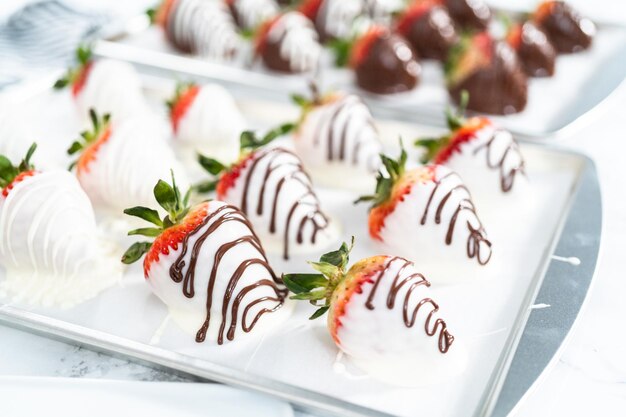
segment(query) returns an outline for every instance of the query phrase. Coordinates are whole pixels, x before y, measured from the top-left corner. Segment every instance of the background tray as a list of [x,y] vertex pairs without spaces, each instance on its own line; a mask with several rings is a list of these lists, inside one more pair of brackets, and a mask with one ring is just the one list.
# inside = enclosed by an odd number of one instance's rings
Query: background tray
[[[339,399],[329,395],[327,387],[315,379],[301,385],[288,378],[300,375],[285,367],[285,375],[271,374],[271,370],[242,368],[229,357],[219,357],[218,350],[190,343],[190,337],[171,327],[165,335],[162,347],[151,346],[148,342],[165,313],[164,307],[150,292],[138,270],[129,272],[123,288],[112,288],[93,301],[67,311],[19,306],[5,301],[0,310],[0,320],[118,354],[221,382],[269,393],[292,402],[301,408],[338,415],[384,416],[367,393],[375,389],[382,404],[394,404],[408,397],[426,413],[432,404],[420,401],[434,393],[447,397],[450,406],[432,414],[453,414],[461,409],[483,416],[493,410],[495,415],[505,415],[519,400],[554,356],[577,315],[592,278],[597,256],[601,227],[601,203],[595,170],[588,158],[549,147],[525,144],[530,173],[559,189],[543,189],[540,214],[550,220],[533,232],[533,241],[514,247],[527,255],[510,266],[510,272],[480,288],[473,286],[438,288],[435,294],[443,306],[466,299],[499,295],[491,310],[476,310],[474,316],[463,336],[478,336],[488,344],[474,363],[486,363],[479,369],[472,369],[472,383],[457,382],[462,388],[477,387],[460,400],[451,387],[413,391],[393,390],[378,384],[368,387],[355,397]],[[69,116],[69,98],[48,93],[25,104],[31,111],[42,116],[38,128],[49,137],[48,149],[60,148],[59,157],[65,147],[51,145],[71,142],[70,129],[54,134],[46,128],[62,114]],[[252,125],[273,124],[279,118],[290,117],[296,108],[263,101],[256,96],[239,102]],[[329,342],[322,322],[295,338],[288,331],[281,340],[312,341],[320,350],[319,367],[332,366],[334,347]],[[412,136],[426,131],[421,126],[380,121],[381,132],[392,132],[387,136],[396,138],[399,131]],[[334,214],[354,197],[322,189],[320,196]],[[173,87],[173,82],[150,78],[146,84],[155,104]],[[484,204],[488,197],[478,191],[475,195],[482,219],[502,217],[499,209]],[[353,260],[375,251],[361,229],[356,233],[359,244]],[[467,315],[467,301],[458,308],[445,308],[451,323]],[[581,260],[579,267],[553,259],[554,254],[567,257],[574,256]],[[291,320],[295,323],[306,322],[307,306],[302,305]],[[483,319],[490,320],[494,314],[498,320],[485,324],[490,330],[499,330],[504,322],[507,330],[488,334],[480,326]],[[346,225],[353,216],[362,221],[364,213],[343,213],[341,217]],[[537,303],[550,304],[550,308],[532,309],[538,291]],[[502,234],[495,225],[490,232],[494,238]],[[346,385],[342,378],[329,385]],[[139,325],[135,324],[129,317],[141,319]],[[510,283],[502,284],[508,276]]]
[[[180,53],[167,43],[160,28],[150,26],[146,16],[138,16],[122,25],[118,24],[107,28],[107,40],[99,41],[95,46],[96,55],[124,60],[140,65],[146,70],[153,68],[170,70],[173,74],[194,75],[247,89],[275,100],[286,100],[292,92],[307,93],[309,81],[314,77],[323,89],[339,88],[359,92],[377,117],[440,126],[444,124],[443,111],[449,103],[448,96],[444,86],[441,65],[430,61],[422,62],[423,72],[420,85],[412,92],[386,96],[373,95],[360,90],[353,84],[351,70],[332,68],[332,58],[328,50],[322,59],[322,67],[317,75],[282,75],[265,70],[258,65],[230,65],[218,64]],[[566,136],[590,123],[610,103],[616,89],[621,88],[626,77],[626,28],[612,25],[598,25],[599,29],[591,49],[580,53],[559,56],[554,77],[529,79],[529,99],[527,107],[522,113],[494,118],[497,122],[511,131],[518,137],[541,139]]]

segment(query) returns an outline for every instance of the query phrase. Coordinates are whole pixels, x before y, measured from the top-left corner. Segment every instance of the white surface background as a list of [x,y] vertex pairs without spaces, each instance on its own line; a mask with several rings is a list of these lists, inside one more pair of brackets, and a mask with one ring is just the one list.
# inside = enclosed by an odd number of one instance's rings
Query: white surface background
[[[626,335],[624,331],[626,281],[624,277],[623,255],[626,251],[626,199],[623,194],[626,174],[622,157],[626,150],[626,135],[624,125],[626,114],[626,91],[621,91],[611,110],[581,132],[561,142],[562,145],[587,152],[597,163],[603,192],[604,214],[604,231],[601,256],[594,287],[589,297],[587,306],[575,328],[569,343],[555,367],[547,372],[540,383],[518,411],[518,416],[552,416],[556,415],[583,416],[593,415],[622,416],[626,414]],[[180,381],[178,377],[55,341],[0,326],[0,375],[76,377],[150,381]],[[79,3],[98,5],[111,3],[121,10],[130,4],[140,10],[151,3],[144,0],[111,1],[93,0]],[[605,0],[592,2],[598,8],[604,4],[623,14],[626,2]],[[0,5],[0,16],[16,7],[24,0],[1,0]],[[210,402],[198,391],[198,402],[207,415],[219,415],[211,412]],[[10,395],[0,388],[0,415],[19,415],[2,409],[4,396]],[[45,407],[46,415],[67,415],[56,408]],[[125,386],[108,384],[109,389],[126,390]],[[169,385],[159,384],[149,389],[166,390]],[[74,390],[72,384],[62,384]]]

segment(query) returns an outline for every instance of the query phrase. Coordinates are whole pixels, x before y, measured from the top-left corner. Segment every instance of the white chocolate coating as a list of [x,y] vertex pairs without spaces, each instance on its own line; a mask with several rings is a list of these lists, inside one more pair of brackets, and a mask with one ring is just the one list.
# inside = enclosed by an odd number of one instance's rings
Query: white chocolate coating
[[[307,169],[312,175],[316,183],[332,187],[347,187],[362,192],[374,189],[376,173],[380,166],[380,155],[382,148],[372,115],[367,107],[357,95],[343,95],[330,103],[316,107],[308,113],[294,136],[294,142],[297,153],[302,159]],[[336,178],[348,178],[349,180],[338,182]]]
[[387,216],[380,233],[385,248],[391,253],[403,256],[419,265],[421,269],[433,283],[450,282],[472,282],[479,279],[487,266],[492,254],[491,244],[477,215],[468,190],[459,176],[445,166],[438,165],[434,167],[436,181],[420,182],[413,185],[410,192],[396,204],[394,211]]
[[335,241],[338,235],[338,230],[336,226],[321,209],[319,201],[309,177],[303,169],[300,159],[293,153],[282,148],[274,148],[257,151],[252,159],[247,162],[234,186],[229,189],[222,199],[240,208],[248,216],[265,247],[268,251],[282,253],[284,258],[288,259],[290,254],[319,253]]
[[354,292],[345,307],[345,314],[338,319],[341,324],[337,329],[338,347],[348,355],[355,364],[373,377],[394,385],[407,386],[419,386],[439,382],[459,373],[464,369],[464,350],[457,340],[453,340],[453,331],[441,317],[438,304],[432,300],[428,282],[412,263],[402,258],[389,256],[385,261],[385,268],[361,286],[362,291]]
[[177,183],[180,189],[186,191],[189,186],[189,182],[181,165],[176,159],[163,134],[150,117],[125,120],[111,126],[112,133],[107,141],[101,145],[96,154],[96,159],[90,162],[85,171],[77,170],[77,176],[81,185],[91,200],[95,207],[110,210],[120,215],[124,209],[139,205],[149,207],[154,205],[153,187],[161,179],[169,182],[171,178],[170,169],[174,171]]
[[142,84],[136,71],[130,64],[109,59],[101,59],[93,62],[85,84],[76,97],[76,104],[81,117],[87,117],[90,109],[94,108],[98,115],[111,114],[113,119],[122,119],[144,114],[147,110],[147,105],[142,94]]
[[303,15],[300,12],[293,11],[283,14],[274,24],[269,31],[267,37],[270,42],[276,43],[280,42],[280,53],[282,58],[290,63],[291,68],[293,72],[302,72],[311,71],[317,68],[321,53],[322,48],[318,41],[318,35],[312,23]]
[[[219,339],[221,322],[225,322],[225,328],[222,334],[222,343],[229,343],[228,330],[235,322],[234,332],[231,339],[236,340],[247,334],[242,327],[250,327],[255,316],[265,309],[277,311],[263,313],[250,333],[261,334],[264,330],[281,323],[290,313],[290,308],[280,308],[280,294],[284,287],[280,284],[276,284],[272,270],[264,264],[266,260],[261,247],[253,232],[245,222],[242,212],[220,201],[214,200],[207,203],[208,213],[206,222],[194,233],[189,236],[186,253],[181,256],[184,245],[180,244],[176,250],[170,249],[168,256],[161,254],[158,261],[151,264],[147,277],[152,290],[168,307],[174,319],[185,330],[194,335],[201,328],[207,317],[207,298],[210,298],[210,318],[205,340],[210,343],[217,343]],[[170,269],[179,257],[184,263],[181,273],[186,276],[193,267],[193,281],[187,281],[183,278],[180,282],[175,282],[170,275]],[[239,266],[248,263],[238,280],[235,273]],[[186,282],[189,290],[193,289],[193,297],[188,297],[183,291]],[[192,262],[192,251],[197,246],[197,262]],[[232,311],[239,296],[241,301],[234,316]],[[216,272],[212,285],[212,292],[210,284],[213,268]],[[221,251],[223,256],[216,262],[216,254]],[[232,243],[247,238],[251,240],[237,243],[229,247]],[[231,219],[222,223],[224,216]],[[232,291],[227,290],[232,284]]]
[[246,122],[230,93],[220,85],[214,84],[200,86],[200,90],[189,108],[179,121],[175,140],[206,155],[226,163],[235,161],[239,154],[239,136],[246,128]]
[[36,174],[15,184],[6,197],[0,196],[0,262],[7,270],[7,278],[0,286],[0,291],[9,295],[16,301],[24,301],[31,304],[56,305],[67,307],[90,298],[119,280],[121,276],[121,266],[118,256],[113,254],[110,246],[99,238],[92,205],[74,177],[68,171],[56,170]]
[[364,0],[366,12],[374,22],[382,24],[390,24],[394,13],[402,10],[405,7],[404,0]]

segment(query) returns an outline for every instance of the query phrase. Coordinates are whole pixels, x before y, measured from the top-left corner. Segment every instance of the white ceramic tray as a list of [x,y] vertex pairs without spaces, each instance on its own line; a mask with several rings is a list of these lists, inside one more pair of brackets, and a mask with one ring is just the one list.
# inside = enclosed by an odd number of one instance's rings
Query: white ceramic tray
[[[195,57],[181,54],[168,44],[160,28],[150,27],[146,16],[139,16],[121,25],[117,24],[107,28],[107,39],[95,44],[96,55],[129,61],[147,68],[164,69],[176,74],[192,74],[238,87],[254,90],[274,100],[286,100],[291,92],[307,93],[309,82],[314,78],[323,89],[339,88],[359,92],[377,117],[440,126],[444,123],[443,111],[449,102],[443,79],[441,64],[428,61],[422,62],[423,72],[420,85],[412,92],[386,96],[373,95],[358,90],[354,84],[350,70],[333,68],[329,50],[323,57],[321,68],[317,75],[282,75],[265,70],[259,66],[217,64]],[[591,49],[580,53],[558,56],[555,77],[529,79],[529,98],[527,108],[522,113],[493,118],[519,137],[542,139],[550,137],[564,137],[581,128],[596,118],[601,111],[611,105],[613,93],[623,85],[626,77],[626,28],[601,24]]]
[[[368,378],[358,378],[337,372],[336,360],[337,350],[327,333],[324,321],[309,322],[310,306],[301,303],[283,327],[265,336],[222,347],[199,344],[173,324],[166,326],[158,343],[150,343],[167,315],[166,307],[153,295],[145,283],[139,265],[129,268],[121,285],[107,290],[96,298],[69,310],[25,306],[6,299],[0,300],[0,321],[117,355],[228,384],[270,394],[289,401],[297,407],[325,415],[348,416],[403,416],[506,415],[519,401],[555,357],[579,312],[594,274],[601,232],[601,200],[594,165],[587,157],[546,146],[526,144],[522,146],[527,161],[527,171],[532,184],[530,196],[516,201],[498,200],[488,190],[473,190],[475,202],[495,248],[490,280],[453,286],[433,286],[433,293],[458,341],[468,352],[468,366],[463,374],[442,384],[415,389],[396,388]],[[26,111],[38,116],[31,119],[40,140],[41,150],[63,167],[67,161],[63,151],[80,128],[67,94],[40,93],[22,103]],[[356,195],[335,190],[319,189],[322,206],[343,225],[343,239],[355,234],[357,243],[352,260],[379,253],[367,235],[366,208],[351,205]],[[239,104],[252,126],[268,126],[297,115],[296,107],[239,95]],[[432,129],[418,125],[378,120],[381,135],[393,143],[399,134],[409,137],[432,133]],[[147,95],[162,113],[160,102],[173,88],[174,82],[163,78],[145,77]],[[316,255],[295,258],[287,264],[276,255],[269,258],[278,273],[306,269],[304,259],[315,259]],[[111,227],[110,219],[101,223]]]

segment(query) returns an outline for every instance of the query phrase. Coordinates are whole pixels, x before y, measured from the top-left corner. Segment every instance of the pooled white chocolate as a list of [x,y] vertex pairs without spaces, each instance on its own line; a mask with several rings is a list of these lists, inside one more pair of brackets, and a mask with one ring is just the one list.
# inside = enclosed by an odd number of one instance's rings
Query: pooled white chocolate
[[113,246],[99,237],[92,205],[74,177],[67,170],[38,172],[15,183],[5,196],[0,195],[0,264],[6,268],[6,279],[0,283],[0,291],[15,301],[39,305],[69,307],[93,297],[106,288],[116,283],[121,277],[121,264]]

